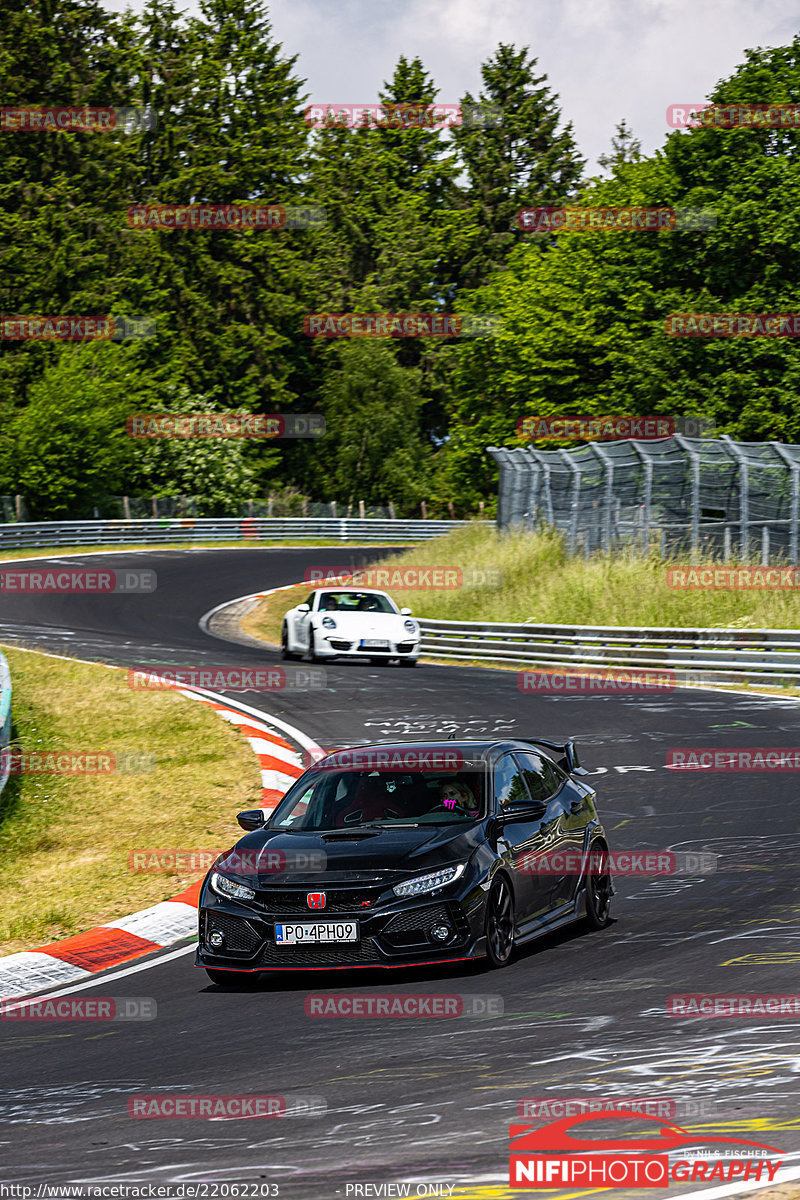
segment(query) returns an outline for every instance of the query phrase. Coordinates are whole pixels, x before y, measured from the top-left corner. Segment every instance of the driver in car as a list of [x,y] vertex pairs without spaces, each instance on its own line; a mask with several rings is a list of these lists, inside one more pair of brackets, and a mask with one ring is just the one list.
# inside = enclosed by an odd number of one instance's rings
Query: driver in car
[[454,779],[443,783],[440,788],[440,795],[438,806],[451,811],[459,809],[467,813],[472,817],[477,817],[479,810],[479,806],[470,787],[465,783]]

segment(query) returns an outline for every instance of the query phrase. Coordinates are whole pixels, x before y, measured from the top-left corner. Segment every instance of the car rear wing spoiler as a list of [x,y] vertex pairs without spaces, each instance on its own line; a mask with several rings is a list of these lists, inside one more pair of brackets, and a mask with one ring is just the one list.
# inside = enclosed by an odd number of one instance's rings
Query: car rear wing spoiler
[[581,767],[576,746],[573,739],[569,739],[564,744],[554,743],[546,740],[530,738],[532,744],[545,747],[558,753],[563,757],[557,760],[557,765],[570,774],[577,775],[583,775],[587,772]]

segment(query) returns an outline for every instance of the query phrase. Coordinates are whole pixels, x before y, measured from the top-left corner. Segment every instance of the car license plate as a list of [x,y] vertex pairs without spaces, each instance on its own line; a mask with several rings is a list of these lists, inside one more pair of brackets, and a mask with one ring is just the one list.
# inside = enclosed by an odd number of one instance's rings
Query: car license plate
[[390,643],[388,640],[362,639],[361,646],[365,648],[378,649],[390,649]]
[[359,925],[357,921],[327,921],[308,923],[275,923],[275,944],[313,944],[327,942],[354,942],[359,940]]

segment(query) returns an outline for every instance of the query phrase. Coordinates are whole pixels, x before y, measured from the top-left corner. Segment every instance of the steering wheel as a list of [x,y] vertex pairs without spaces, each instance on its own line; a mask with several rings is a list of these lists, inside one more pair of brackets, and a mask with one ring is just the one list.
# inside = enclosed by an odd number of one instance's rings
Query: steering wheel
[[453,806],[440,802],[428,811],[431,813],[442,811],[452,812],[458,809],[466,815],[472,816],[473,815],[471,811],[458,802]]

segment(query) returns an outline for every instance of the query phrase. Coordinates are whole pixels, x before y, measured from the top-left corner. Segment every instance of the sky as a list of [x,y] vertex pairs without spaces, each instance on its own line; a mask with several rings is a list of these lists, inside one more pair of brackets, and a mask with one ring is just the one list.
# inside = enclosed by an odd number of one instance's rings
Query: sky
[[[480,88],[480,67],[501,41],[529,47],[559,98],[565,119],[572,121],[579,148],[595,170],[598,155],[609,150],[616,124],[625,117],[648,154],[661,146],[667,133],[666,110],[669,104],[702,102],[719,79],[729,76],[743,59],[746,48],[786,45],[800,29],[799,0],[556,0],[501,0],[393,0],[276,0],[269,8],[274,33],[287,55],[298,54],[297,73],[306,80],[310,103],[352,104],[375,103],[382,84],[392,73],[399,56],[419,57],[440,88],[438,102],[455,104],[467,90],[476,96]],[[123,11],[126,0],[104,0],[108,10]],[[195,0],[186,0],[186,11],[198,12]],[[133,0],[130,7],[139,12],[144,0]]]

